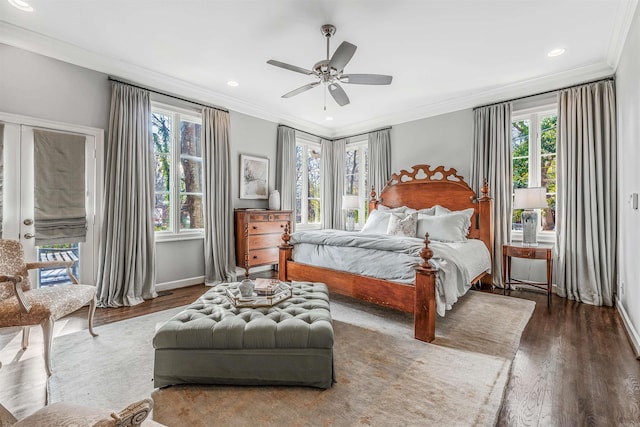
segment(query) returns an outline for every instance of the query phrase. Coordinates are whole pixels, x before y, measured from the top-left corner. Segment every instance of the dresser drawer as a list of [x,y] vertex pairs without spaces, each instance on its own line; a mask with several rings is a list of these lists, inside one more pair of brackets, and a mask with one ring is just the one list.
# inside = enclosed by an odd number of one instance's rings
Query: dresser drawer
[[290,213],[286,212],[270,212],[258,212],[249,214],[249,222],[253,223],[254,222],[266,222],[281,221],[285,221],[285,222],[290,220]]
[[249,267],[262,265],[273,264],[277,264],[278,262],[279,251],[277,247],[262,249],[255,250],[251,250],[249,254]]
[[282,240],[282,233],[277,233],[273,234],[249,235],[249,250],[253,251],[257,249],[270,248],[276,247],[284,243]]
[[275,233],[282,234],[287,223],[286,221],[278,221],[276,222],[252,222],[248,224],[248,231],[249,235]]

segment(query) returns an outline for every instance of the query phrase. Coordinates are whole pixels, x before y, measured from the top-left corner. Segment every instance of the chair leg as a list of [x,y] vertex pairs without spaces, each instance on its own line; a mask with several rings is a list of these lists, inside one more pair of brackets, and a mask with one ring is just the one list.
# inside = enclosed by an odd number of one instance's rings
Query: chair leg
[[90,303],[89,311],[88,316],[88,327],[90,334],[94,337],[98,336],[98,334],[94,332],[93,327],[93,322],[96,306],[96,300],[97,299],[93,298]]
[[44,341],[44,353],[45,365],[47,376],[51,376],[52,372],[51,365],[51,349],[52,339],[54,324],[55,323],[53,318],[50,318],[42,322],[43,335]]
[[30,326],[23,326],[22,342],[21,344],[22,350],[26,350],[28,346],[30,329]]

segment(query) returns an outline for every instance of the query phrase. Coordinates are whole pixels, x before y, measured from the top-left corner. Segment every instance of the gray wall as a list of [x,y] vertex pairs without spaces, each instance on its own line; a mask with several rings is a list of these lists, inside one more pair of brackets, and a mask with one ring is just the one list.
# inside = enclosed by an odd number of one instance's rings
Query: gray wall
[[106,130],[108,126],[111,87],[105,74],[76,66],[0,43],[0,111],[56,121],[99,128]]
[[[107,75],[0,43],[0,111],[56,121],[105,129],[105,146],[107,142],[106,130],[108,126],[111,91],[111,85]],[[267,201],[239,200],[239,154],[243,153],[270,158],[270,189],[274,187],[277,124],[231,111],[231,128],[230,133],[232,174],[234,202],[237,207],[267,207]],[[160,241],[156,243],[156,255],[157,259],[156,280],[158,284],[196,278],[204,275],[203,239],[173,241]],[[160,96],[161,102],[172,102],[181,107],[189,106]]]
[[434,166],[443,165],[454,168],[466,179],[470,179],[470,169],[473,146],[473,109],[467,109],[459,111],[400,124],[393,126],[391,131],[392,157],[392,172],[398,172],[402,169],[408,169],[413,165],[425,163]]
[[640,252],[640,210],[634,210],[629,202],[632,193],[640,193],[640,170],[637,163],[640,158],[640,137],[640,54],[640,8],[637,8],[631,28],[629,32],[616,74],[616,88],[618,133],[619,219],[619,276],[618,299],[632,326],[631,334],[636,346],[636,350],[640,350],[640,281],[640,264],[637,259]]

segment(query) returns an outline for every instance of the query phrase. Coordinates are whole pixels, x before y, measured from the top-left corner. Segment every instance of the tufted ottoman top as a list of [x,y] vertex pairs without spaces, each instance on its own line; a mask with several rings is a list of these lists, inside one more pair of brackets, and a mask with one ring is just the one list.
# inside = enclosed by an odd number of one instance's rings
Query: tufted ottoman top
[[225,295],[227,287],[239,285],[235,282],[217,285],[208,291],[186,309],[169,320],[157,331],[153,340],[154,349],[229,349],[318,348],[331,349],[333,345],[333,332],[327,287],[322,283],[292,282],[293,296],[272,307],[248,308],[236,308]]

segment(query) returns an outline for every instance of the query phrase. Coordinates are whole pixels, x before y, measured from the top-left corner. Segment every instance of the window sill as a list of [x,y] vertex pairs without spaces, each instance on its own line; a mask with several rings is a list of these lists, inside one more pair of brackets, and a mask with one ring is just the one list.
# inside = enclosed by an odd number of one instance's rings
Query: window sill
[[[554,232],[539,232],[537,236],[537,240],[539,243],[552,244],[556,244],[556,236]],[[511,231],[511,241],[516,242],[522,242],[523,238],[523,233],[520,231]]]
[[161,234],[155,233],[155,242],[159,243],[168,242],[180,241],[193,240],[199,240],[204,239],[204,232],[189,232],[191,233],[171,234],[173,233]]

